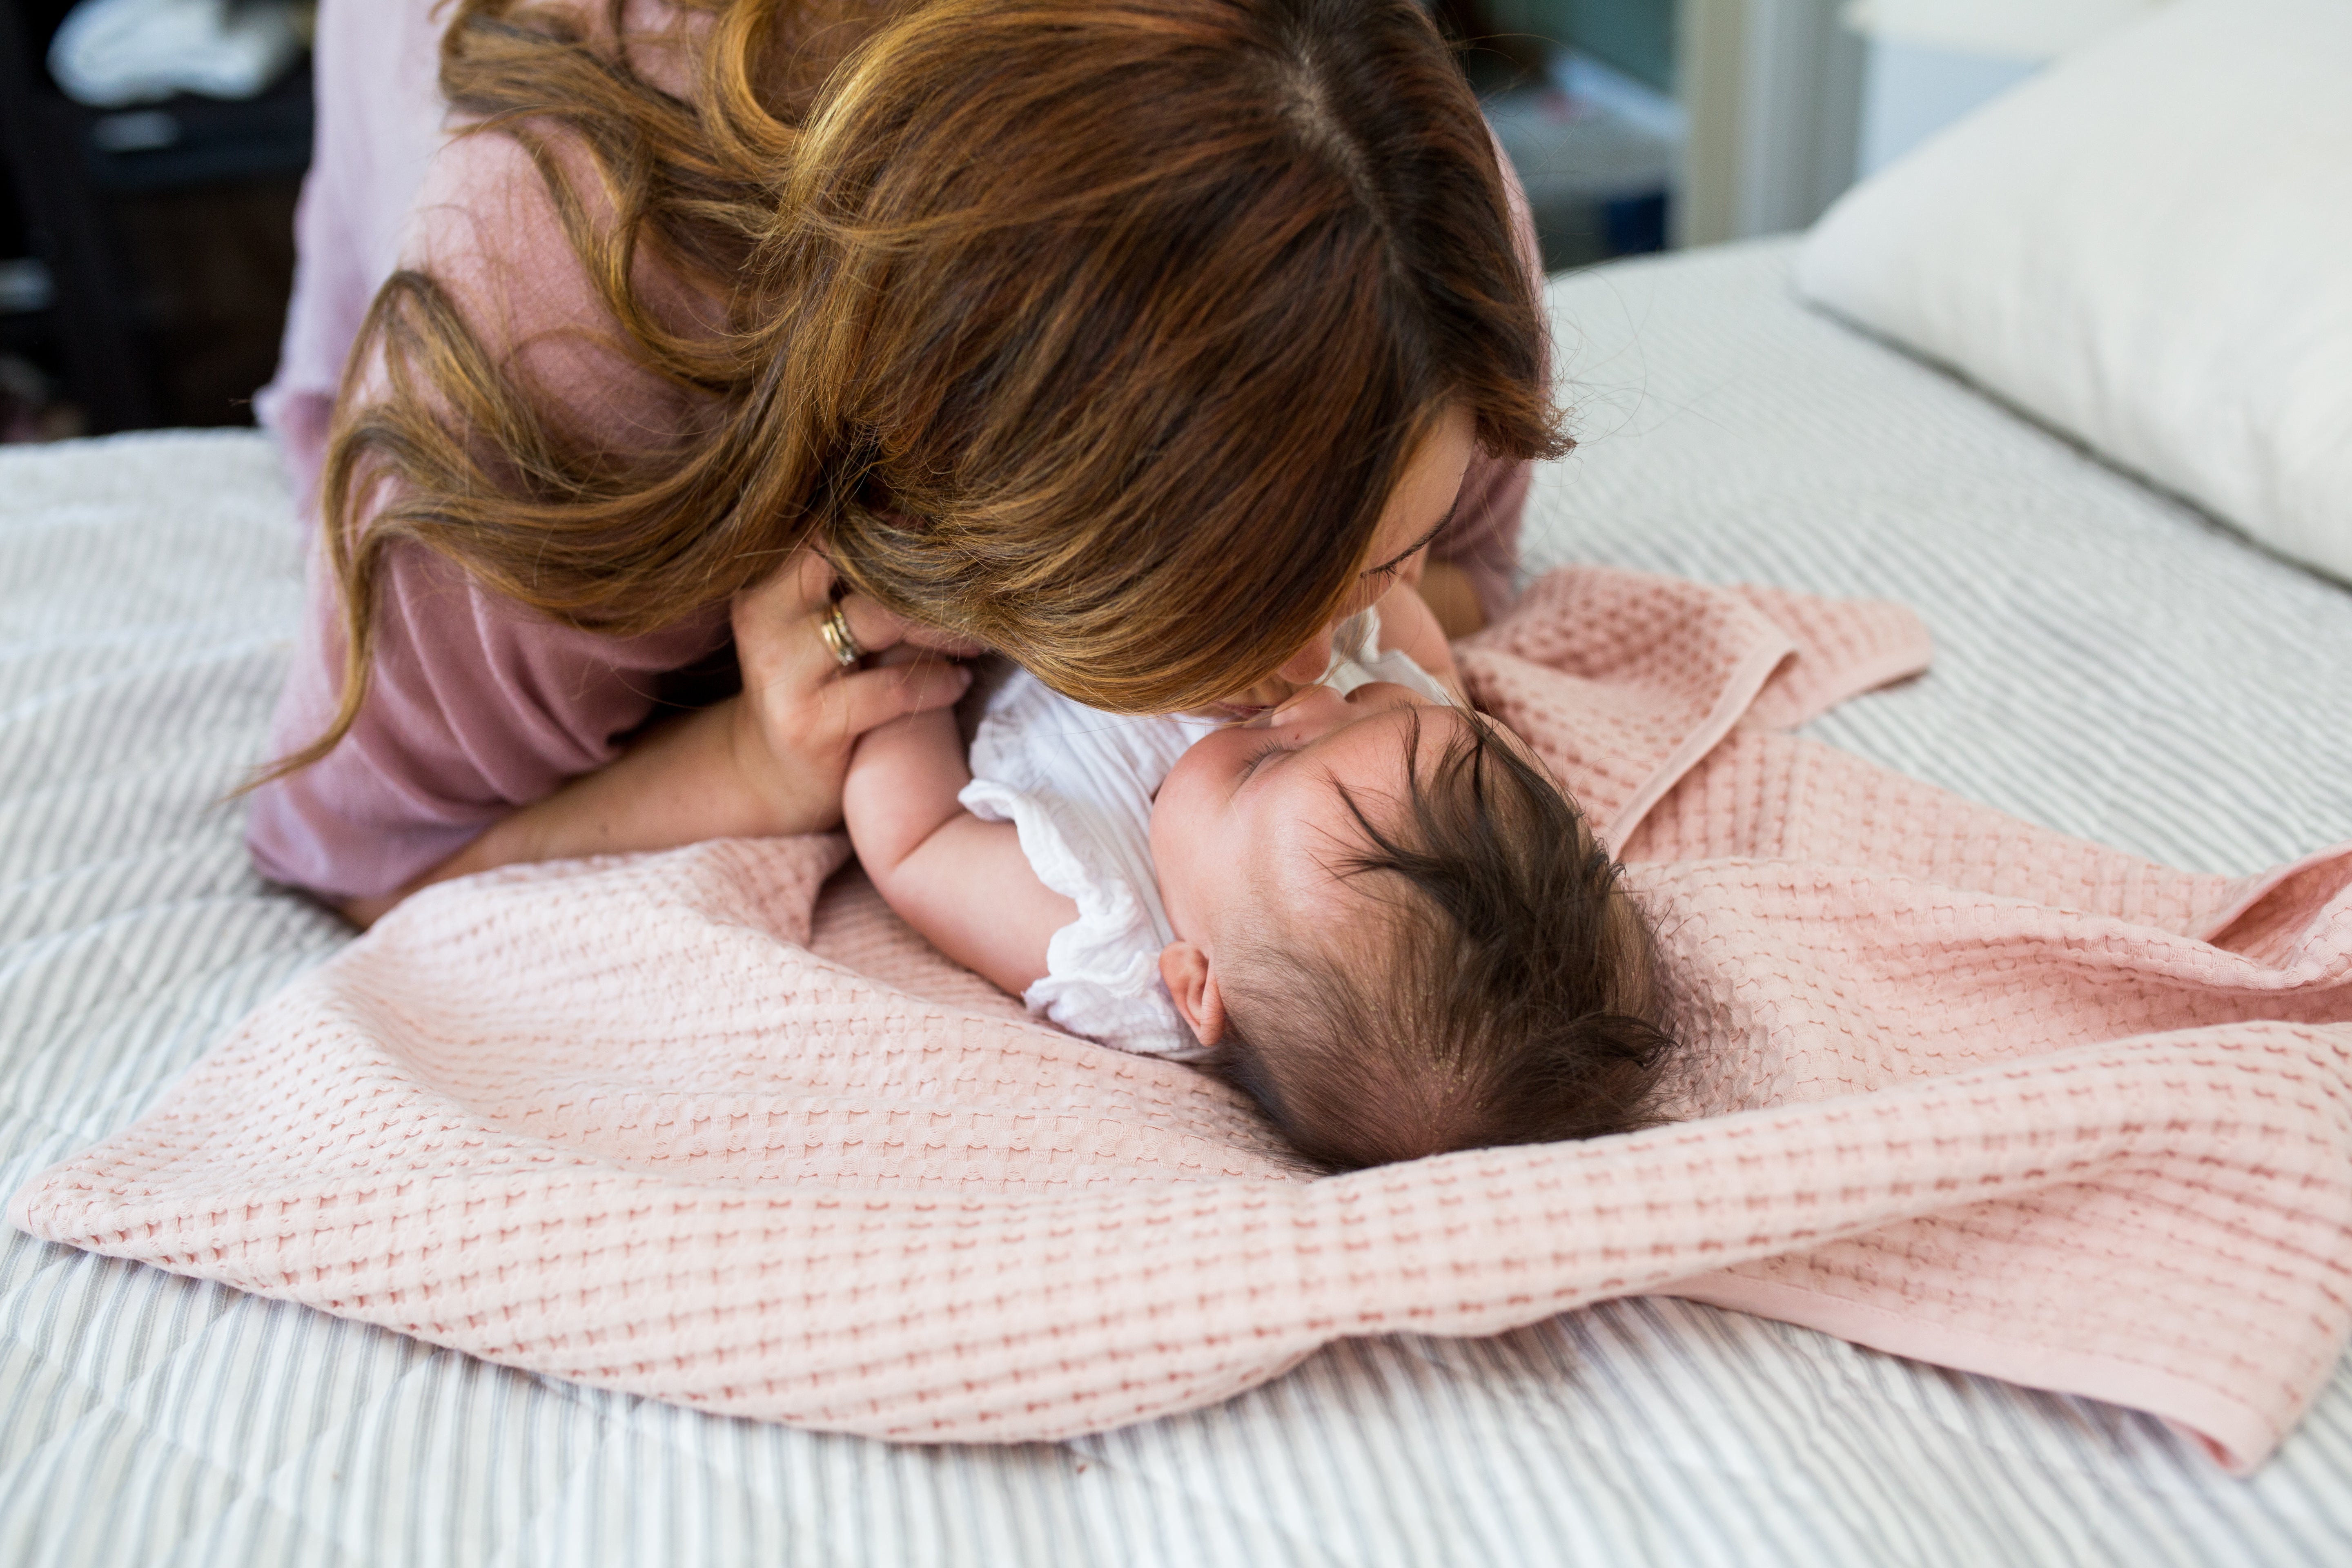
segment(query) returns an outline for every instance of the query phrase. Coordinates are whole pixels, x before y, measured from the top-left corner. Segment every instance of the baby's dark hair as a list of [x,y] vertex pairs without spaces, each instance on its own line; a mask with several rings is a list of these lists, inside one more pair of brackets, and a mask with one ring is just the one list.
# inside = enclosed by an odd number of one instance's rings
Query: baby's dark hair
[[1567,794],[1478,714],[1462,710],[1463,730],[1432,769],[1421,767],[1419,720],[1407,736],[1406,794],[1385,827],[1346,784],[1338,786],[1365,842],[1339,858],[1338,875],[1374,894],[1370,917],[1335,931],[1265,929],[1223,984],[1227,1031],[1205,1066],[1252,1098],[1300,1155],[1334,1172],[1464,1149],[1593,1137],[1656,1123],[1651,1102],[1672,1043],[1657,1025],[1652,938],[1614,864]]

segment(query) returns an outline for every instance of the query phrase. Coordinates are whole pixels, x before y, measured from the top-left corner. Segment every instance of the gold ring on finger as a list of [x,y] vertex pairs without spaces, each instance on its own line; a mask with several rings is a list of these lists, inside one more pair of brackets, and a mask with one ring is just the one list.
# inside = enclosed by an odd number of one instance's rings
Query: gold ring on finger
[[866,653],[855,639],[839,601],[829,605],[820,623],[821,635],[838,665],[845,671],[857,669]]

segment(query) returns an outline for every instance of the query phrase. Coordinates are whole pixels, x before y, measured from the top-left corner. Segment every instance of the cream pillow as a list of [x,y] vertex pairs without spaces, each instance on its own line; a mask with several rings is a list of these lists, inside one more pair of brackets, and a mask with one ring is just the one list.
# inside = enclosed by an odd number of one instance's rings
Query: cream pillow
[[1952,368],[2117,463],[2187,496],[2275,549],[2352,582],[2352,0],[2180,0],[2039,74],[1849,193],[1817,225],[1799,255],[1798,289],[1833,310]]

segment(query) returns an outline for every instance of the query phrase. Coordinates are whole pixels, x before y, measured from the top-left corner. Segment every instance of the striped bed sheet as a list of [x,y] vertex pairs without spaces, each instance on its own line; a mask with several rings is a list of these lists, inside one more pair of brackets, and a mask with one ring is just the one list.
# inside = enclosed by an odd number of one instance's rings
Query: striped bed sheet
[[[496,1368],[387,1332],[5,1233],[0,1236],[0,1562],[11,1564],[635,1563],[1633,1564],[2326,1563],[2352,1561],[2352,1375],[2340,1374],[2270,1467],[2242,1483],[2145,1416],[1907,1363],[1786,1326],[1673,1300],[1613,1302],[1492,1340],[1348,1342],[1220,1408],[1054,1446],[914,1448],[722,1420]],[[1789,246],[1768,243],[1614,266],[1554,281],[1551,298],[1584,447],[1538,478],[1527,538],[1529,569],[1579,560],[1905,600],[1926,615],[1939,645],[1929,676],[1842,708],[1813,726],[1822,738],[2051,826],[2196,868],[2250,871],[2352,833],[2352,594],[2270,558],[1937,373],[1803,309],[1788,293]],[[255,435],[176,433],[0,456],[0,1184],[121,1127],[247,1008],[345,939],[331,917],[253,878],[225,793],[258,752],[299,599],[295,536],[271,450]]]

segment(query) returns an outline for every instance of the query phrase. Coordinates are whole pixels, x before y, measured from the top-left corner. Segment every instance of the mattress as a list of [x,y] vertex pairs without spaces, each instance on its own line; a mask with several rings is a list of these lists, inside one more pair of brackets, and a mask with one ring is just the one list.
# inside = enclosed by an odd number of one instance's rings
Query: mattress
[[[1841,1564],[2352,1562],[2352,1375],[2340,1374],[2267,1468],[2240,1482],[2147,1417],[1908,1363],[1787,1326],[1672,1300],[1611,1302],[1490,1341],[1350,1341],[1224,1406],[1076,1441],[1016,1447],[904,1447],[719,1419],[493,1367],[386,1331],[0,1233],[0,1561],[12,1564],[609,1563]],[[2279,562],[1960,384],[1795,303],[1784,243],[1618,264],[1554,281],[1550,298],[1582,447],[1538,476],[1528,521],[1528,569],[1580,560],[1905,600],[1925,615],[1939,644],[1932,672],[1818,721],[1820,737],[2048,825],[2195,868],[2247,871],[2352,835],[2352,593]],[[298,541],[271,449],[254,435],[173,433],[0,455],[0,1183],[6,1186],[131,1121],[243,1012],[346,939],[332,917],[252,876],[227,792],[258,754],[299,605]]]

